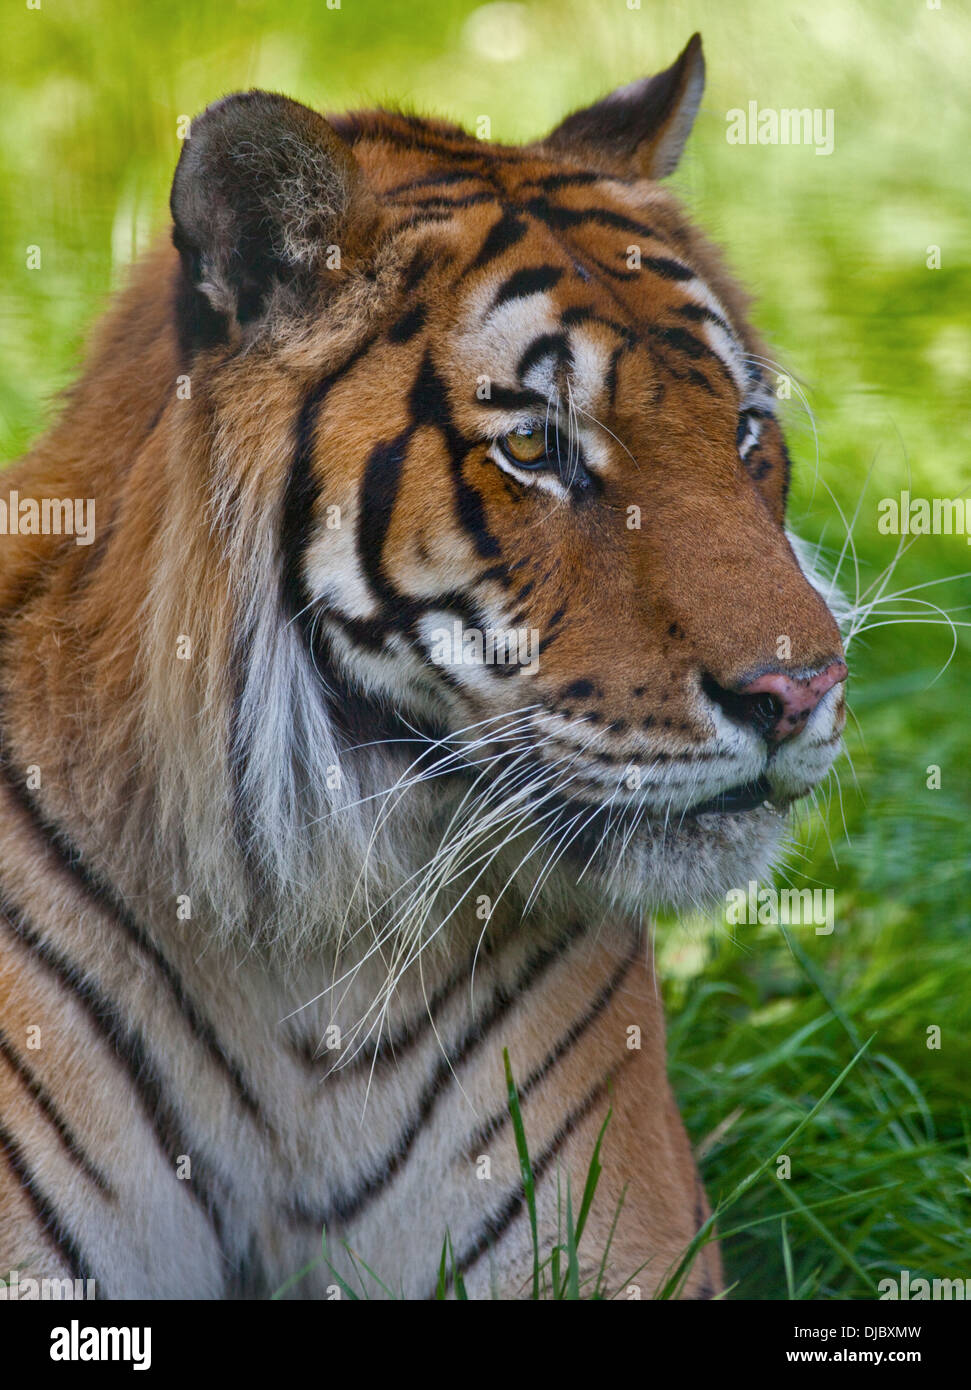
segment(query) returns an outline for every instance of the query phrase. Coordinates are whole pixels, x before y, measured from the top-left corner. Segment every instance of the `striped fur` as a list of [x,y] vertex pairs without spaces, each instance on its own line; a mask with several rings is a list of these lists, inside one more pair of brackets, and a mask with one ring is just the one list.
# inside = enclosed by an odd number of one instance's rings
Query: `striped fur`
[[[627,1192],[607,1271],[611,1291],[655,1291],[709,1212],[665,1074],[663,1018],[641,925],[654,904],[698,905],[771,866],[789,805],[824,775],[840,745],[842,690],[827,695],[800,734],[774,751],[705,694],[778,664],[778,637],[789,639],[783,670],[814,672],[840,655],[837,626],[784,535],[788,459],[740,292],[658,179],[675,165],[700,99],[704,65],[696,38],[672,68],[571,117],[545,142],[522,150],[480,143],[452,126],[381,111],[326,120],[267,93],[229,97],[195,121],[173,184],[174,244],[148,256],[109,313],[57,424],[7,480],[23,497],[96,499],[95,544],[60,535],[7,535],[0,554],[0,1269],[95,1280],[103,1297],[265,1296],[316,1257],[326,1228],[335,1269],[351,1279],[344,1240],[396,1290],[429,1297],[446,1228],[470,1292],[516,1297],[530,1274],[530,1249],[500,1059],[507,1045],[521,1085],[546,1241],[554,1236],[558,1172],[580,1173],[611,1103],[604,1176],[584,1245],[595,1268],[621,1193]],[[435,632],[452,625],[537,632],[537,666],[442,664],[434,656]],[[541,470],[519,468],[501,441],[538,420],[555,445]],[[712,1296],[722,1285],[716,1248],[708,1245],[687,1277],[686,1297]],[[691,810],[762,778],[767,803],[732,814]],[[326,1298],[336,1275],[318,1266],[292,1292]]]

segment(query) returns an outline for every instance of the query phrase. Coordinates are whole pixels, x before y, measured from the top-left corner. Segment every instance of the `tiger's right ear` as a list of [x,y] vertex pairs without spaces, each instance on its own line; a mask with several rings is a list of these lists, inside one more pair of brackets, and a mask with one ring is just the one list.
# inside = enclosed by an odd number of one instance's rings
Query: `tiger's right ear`
[[705,83],[705,66],[700,35],[695,32],[674,64],[663,72],[632,83],[612,93],[591,106],[571,114],[541,144],[552,151],[592,158],[626,176],[660,179],[675,170],[700,105]]
[[336,245],[344,254],[375,215],[375,207],[350,148],[320,114],[285,97],[261,91],[234,94],[214,104],[192,122],[174,177],[170,202],[174,226],[173,240],[181,255],[184,283],[179,308],[183,338],[194,348],[225,340],[234,325],[245,326],[262,318],[281,293],[308,299],[321,279],[316,274]]

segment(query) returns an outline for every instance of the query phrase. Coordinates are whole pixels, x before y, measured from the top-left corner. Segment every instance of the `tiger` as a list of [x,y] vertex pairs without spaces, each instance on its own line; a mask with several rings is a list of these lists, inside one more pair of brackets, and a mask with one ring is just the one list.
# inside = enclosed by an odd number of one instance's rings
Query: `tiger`
[[[560,1243],[567,1183],[577,1212],[585,1165],[598,1152],[601,1175],[579,1247],[578,1288],[606,1296],[716,1298],[726,1289],[711,1208],[667,1074],[664,1018],[651,942],[658,911],[706,911],[734,885],[771,874],[785,848],[790,807],[819,784],[840,752],[847,670],[837,613],[785,520],[791,468],[762,342],[721,256],[662,182],[677,166],[702,98],[706,63],[696,34],[673,65],[569,115],[546,138],[516,147],[478,138],[446,121],[382,109],[326,117],[282,95],[255,89],[223,97],[191,122],[173,175],[170,231],[131,269],[47,435],[6,474],[0,566],[0,1276],[84,1282],[105,1299],[337,1299],[364,1282],[371,1297],[532,1297],[538,1254]],[[517,1096],[536,1199],[528,1201],[503,1051]],[[70,524],[82,501],[95,521],[89,535]]]

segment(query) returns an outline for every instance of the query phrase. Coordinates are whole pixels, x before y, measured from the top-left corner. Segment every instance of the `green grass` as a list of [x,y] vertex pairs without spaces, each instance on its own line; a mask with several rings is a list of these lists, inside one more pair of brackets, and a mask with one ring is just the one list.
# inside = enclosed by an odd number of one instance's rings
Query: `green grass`
[[[496,139],[537,136],[574,105],[671,60],[695,27],[703,30],[709,66],[708,93],[676,185],[757,299],[752,310],[777,359],[799,379],[815,419],[794,399],[786,421],[798,470],[791,519],[835,560],[845,541],[838,508],[852,518],[859,587],[852,555],[842,567],[852,597],[888,566],[896,543],[876,531],[877,500],[909,487],[916,496],[955,496],[969,485],[967,387],[971,364],[966,75],[971,58],[971,31],[957,4],[930,11],[920,1],[786,0],[610,5],[546,0],[506,12],[498,29],[466,3],[346,0],[338,12],[304,0],[285,5],[144,0],[134,8],[45,0],[41,11],[12,8],[5,32],[5,95],[0,117],[0,213],[3,298],[0,322],[0,458],[15,458],[42,429],[53,394],[74,377],[84,336],[134,253],[164,226],[168,185],[179,148],[175,123],[229,89],[266,84],[326,109],[392,100],[468,123],[488,113]],[[834,887],[838,924],[829,938],[795,927],[790,947],[779,928],[726,929],[722,923],[667,924],[661,937],[673,1080],[714,1201],[736,1195],[719,1220],[733,1297],[867,1297],[879,1277],[906,1268],[929,1276],[971,1274],[968,1100],[971,898],[969,652],[962,628],[953,662],[951,632],[915,600],[936,602],[966,621],[971,550],[960,537],[923,537],[899,562],[884,604],[852,646],[850,757],[839,769],[842,787],[803,828],[791,881]],[[763,105],[834,108],[837,148],[825,159],[804,148],[728,146],[724,113],[753,99]],[[777,1179],[773,1163],[741,1186],[803,1120],[869,1039],[867,1049],[791,1144],[792,1177]],[[41,246],[42,269],[26,270],[26,247]],[[941,247],[941,269],[927,269],[927,247]],[[930,764],[941,767],[941,789],[926,787]],[[926,1047],[931,1026],[941,1028],[940,1049]]]

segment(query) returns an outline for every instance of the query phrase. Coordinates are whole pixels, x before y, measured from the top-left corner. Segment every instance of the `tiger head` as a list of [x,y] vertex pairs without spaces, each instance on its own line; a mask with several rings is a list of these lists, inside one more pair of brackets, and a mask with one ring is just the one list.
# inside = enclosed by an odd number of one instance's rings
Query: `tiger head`
[[[446,123],[379,111],[330,119],[264,91],[228,96],[193,122],[173,183],[172,208],[180,265],[176,300],[181,352],[193,388],[182,436],[207,441],[211,515],[247,539],[227,563],[275,595],[267,614],[239,579],[243,671],[234,703],[235,804],[252,844],[284,805],[291,841],[390,798],[418,838],[427,817],[426,855],[438,852],[446,828],[477,815],[475,845],[499,844],[517,866],[565,864],[629,905],[698,903],[769,867],[782,839],[786,808],[820,782],[840,748],[846,669],[836,618],[784,528],[789,464],[763,348],[745,318],[745,302],[712,248],[658,181],[676,166],[702,95],[705,65],[696,35],[673,66],[567,118],[548,138],[525,148],[485,143]],[[284,786],[270,756],[253,751],[286,721],[292,735]]]

